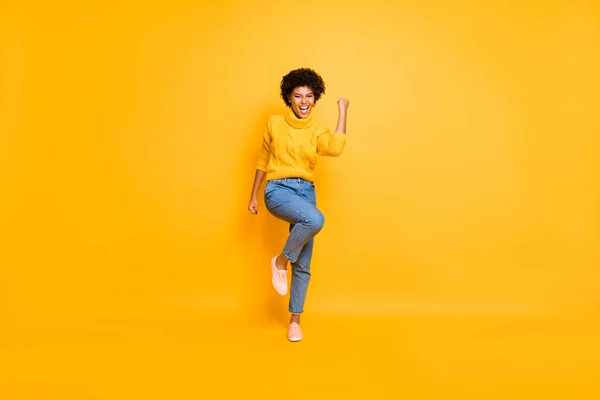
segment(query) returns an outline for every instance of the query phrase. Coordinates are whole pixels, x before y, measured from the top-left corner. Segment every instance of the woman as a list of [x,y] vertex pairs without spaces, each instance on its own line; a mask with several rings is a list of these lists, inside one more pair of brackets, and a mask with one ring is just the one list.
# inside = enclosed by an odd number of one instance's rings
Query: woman
[[269,118],[263,137],[263,143],[258,163],[248,208],[253,214],[257,214],[257,193],[266,175],[265,205],[272,215],[290,224],[290,234],[281,253],[274,257],[271,261],[272,282],[275,289],[281,295],[287,295],[287,264],[291,262],[292,276],[290,290],[289,310],[291,314],[288,336],[289,341],[301,341],[303,335],[299,325],[311,274],[310,269],[314,241],[314,237],[322,228],[324,221],[323,215],[316,207],[316,202],[313,171],[316,165],[318,156],[339,156],[343,151],[346,140],[346,113],[349,103],[347,99],[338,100],[339,115],[336,131],[332,133],[326,128],[314,123],[310,113],[325,91],[324,80],[314,71],[306,67],[292,71],[283,77],[280,87],[282,98],[289,110],[283,115],[275,115]]

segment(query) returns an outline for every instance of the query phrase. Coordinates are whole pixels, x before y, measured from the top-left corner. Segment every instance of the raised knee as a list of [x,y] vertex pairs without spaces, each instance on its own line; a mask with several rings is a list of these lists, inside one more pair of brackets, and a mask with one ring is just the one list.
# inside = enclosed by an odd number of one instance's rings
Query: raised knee
[[321,230],[323,228],[324,222],[324,216],[319,210],[315,210],[315,212],[306,220],[307,224],[317,232]]

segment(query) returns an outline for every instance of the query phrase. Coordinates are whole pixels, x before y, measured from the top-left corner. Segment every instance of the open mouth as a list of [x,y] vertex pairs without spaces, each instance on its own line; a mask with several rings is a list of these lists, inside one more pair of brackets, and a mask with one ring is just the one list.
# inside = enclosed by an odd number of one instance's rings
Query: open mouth
[[305,112],[308,111],[309,107],[310,106],[300,106],[299,109],[301,112]]

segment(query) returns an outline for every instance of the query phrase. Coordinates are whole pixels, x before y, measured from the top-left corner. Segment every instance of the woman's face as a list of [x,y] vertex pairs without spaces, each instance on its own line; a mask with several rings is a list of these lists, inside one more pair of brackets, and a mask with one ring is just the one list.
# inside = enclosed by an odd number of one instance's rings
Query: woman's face
[[291,105],[293,111],[298,118],[303,119],[308,118],[313,107],[314,103],[314,96],[313,92],[311,88],[306,86],[302,86],[294,88],[289,98]]

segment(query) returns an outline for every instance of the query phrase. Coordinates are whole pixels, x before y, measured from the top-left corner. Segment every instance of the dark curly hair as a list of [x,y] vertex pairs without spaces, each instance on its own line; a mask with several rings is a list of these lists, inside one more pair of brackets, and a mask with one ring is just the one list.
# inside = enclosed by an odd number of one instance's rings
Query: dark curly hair
[[287,107],[292,107],[289,98],[292,93],[294,88],[304,86],[310,87],[314,95],[314,105],[318,101],[325,92],[325,84],[321,76],[313,70],[309,68],[302,68],[293,70],[283,77],[280,86],[281,92],[281,96]]

